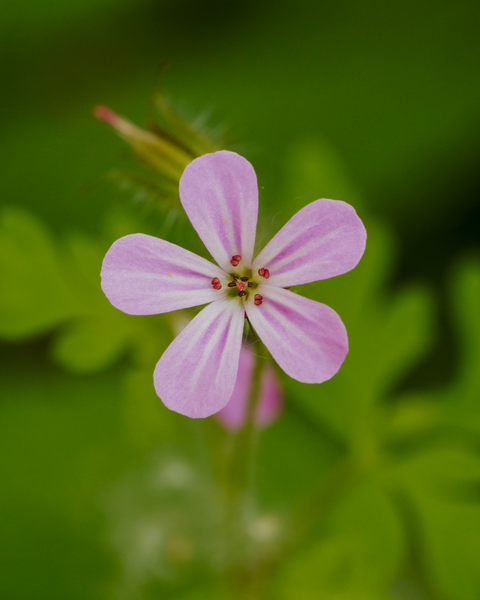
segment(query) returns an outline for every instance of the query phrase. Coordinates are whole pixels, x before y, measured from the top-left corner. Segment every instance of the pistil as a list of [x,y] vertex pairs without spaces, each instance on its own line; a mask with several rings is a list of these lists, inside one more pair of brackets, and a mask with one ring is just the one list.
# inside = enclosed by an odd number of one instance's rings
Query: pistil
[[[248,297],[249,293],[252,288],[257,288],[259,284],[253,277],[253,281],[249,280],[251,275],[239,275],[231,273],[230,276],[232,280],[226,284],[228,288],[235,289],[237,290],[237,296],[241,298]],[[265,268],[260,268],[257,274],[265,279],[268,279],[270,275],[269,270]],[[222,284],[219,279],[216,277],[211,280],[211,283],[214,289],[219,290],[222,288]],[[263,302],[263,296],[260,294],[255,294],[254,299],[254,304],[259,307]],[[234,255],[230,261],[233,266],[237,266],[241,259],[241,255]]]

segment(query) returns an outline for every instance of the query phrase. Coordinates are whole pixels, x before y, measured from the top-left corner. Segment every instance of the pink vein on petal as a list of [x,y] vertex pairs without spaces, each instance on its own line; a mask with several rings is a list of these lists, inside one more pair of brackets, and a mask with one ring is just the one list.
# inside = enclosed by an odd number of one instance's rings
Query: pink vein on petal
[[141,315],[162,313],[203,304],[219,299],[221,292],[212,289],[211,278],[224,276],[224,272],[216,265],[172,243],[144,234],[132,234],[119,239],[111,246],[104,259],[101,272],[102,288],[106,296],[115,307],[129,314]]
[[191,222],[210,253],[220,266],[226,270],[230,270],[230,259],[235,255],[240,255],[246,264],[250,264],[253,255],[258,211],[258,191],[256,175],[252,165],[245,159],[236,153],[227,151],[220,151],[212,154],[203,155],[190,163],[186,168],[180,180],[180,195],[182,204]]
[[269,283],[282,287],[307,283],[340,275],[354,268],[358,263],[364,252],[366,243],[366,232],[365,227],[353,208],[345,202],[325,199],[320,199],[306,206],[293,216],[281,230],[277,233],[256,258],[253,264],[253,269],[268,268],[270,272]]
[[202,310],[182,331],[169,346],[157,364],[154,374],[154,381],[156,392],[167,407],[175,411],[193,418],[203,418],[213,414],[225,406],[231,397],[237,376],[244,321],[244,313],[239,301],[225,299],[214,302]]
[[293,378],[305,383],[322,383],[337,373],[348,351],[348,340],[345,328],[340,318],[334,310],[325,305],[298,295],[290,291],[267,284],[262,284],[263,304],[258,306],[248,302],[246,310],[253,327],[276,361],[285,372]]

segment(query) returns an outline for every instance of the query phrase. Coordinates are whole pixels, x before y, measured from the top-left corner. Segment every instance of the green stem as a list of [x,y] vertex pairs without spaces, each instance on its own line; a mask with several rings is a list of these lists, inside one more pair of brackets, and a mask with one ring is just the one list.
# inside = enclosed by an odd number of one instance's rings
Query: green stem
[[245,419],[241,428],[234,436],[226,464],[225,483],[226,504],[225,523],[226,545],[227,556],[229,564],[226,575],[227,588],[234,593],[239,593],[242,599],[254,598],[252,586],[251,575],[246,567],[248,560],[249,547],[248,530],[248,503],[250,491],[252,486],[254,458],[256,441],[255,416],[260,396],[261,373],[263,366],[263,360],[256,355]]
[[227,490],[230,494],[236,495],[246,491],[249,487],[251,482],[255,440],[255,415],[260,397],[260,378],[263,365],[263,361],[256,356],[245,421],[241,428],[235,435],[229,458],[226,477],[227,477]]

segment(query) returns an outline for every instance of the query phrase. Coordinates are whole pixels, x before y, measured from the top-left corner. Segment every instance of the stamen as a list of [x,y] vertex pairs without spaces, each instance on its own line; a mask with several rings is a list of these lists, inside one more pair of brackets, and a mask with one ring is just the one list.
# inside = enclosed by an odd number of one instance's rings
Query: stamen
[[266,279],[268,279],[270,276],[269,270],[265,268],[261,268],[258,270],[258,274],[262,277]]
[[241,277],[240,276],[240,280],[243,282],[249,281],[248,280],[249,278],[245,276]]
[[231,281],[233,282],[228,283],[228,287],[232,288],[237,286],[236,282],[235,281]]
[[216,277],[211,280],[211,283],[214,289],[218,290],[222,288],[222,285],[217,277]]
[[239,291],[238,296],[241,297],[246,296],[247,292],[243,290],[241,291]]
[[241,256],[239,255],[235,255],[231,258],[230,262],[232,266],[236,267],[239,263],[241,260]]
[[263,301],[263,297],[260,294],[256,294],[254,297],[254,304],[258,306],[260,306],[261,305]]
[[249,281],[247,284],[247,287],[252,288],[254,284],[252,284],[254,283]]

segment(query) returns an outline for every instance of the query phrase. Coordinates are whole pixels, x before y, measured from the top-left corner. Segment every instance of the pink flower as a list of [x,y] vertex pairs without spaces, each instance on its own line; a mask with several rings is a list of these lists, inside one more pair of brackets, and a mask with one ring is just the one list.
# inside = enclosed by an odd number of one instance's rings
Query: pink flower
[[[232,396],[228,402],[214,417],[228,429],[239,430],[246,421],[248,401],[250,395],[254,366],[256,358],[252,352],[244,346],[242,346],[239,363],[237,377]],[[275,370],[271,364],[267,362],[262,370],[259,390],[260,396],[255,414],[254,422],[258,426],[265,426],[271,423],[279,414],[283,406],[283,393]]]
[[156,392],[168,408],[194,418],[206,417],[217,412],[226,405],[233,392],[237,376],[245,315],[280,367],[291,377],[305,383],[321,383],[331,378],[339,369],[348,351],[348,341],[345,328],[339,316],[328,306],[301,296],[285,288],[343,274],[356,266],[365,250],[366,230],[354,209],[344,202],[324,199],[313,202],[297,212],[253,260],[258,208],[258,190],[255,172],[248,161],[235,153],[220,151],[197,158],[187,166],[180,180],[180,198],[188,217],[218,266],[172,243],[144,234],[128,235],[114,242],[104,258],[101,275],[103,291],[114,306],[129,314],[142,315],[162,313],[209,303],[172,342],[156,365],[153,378]]

